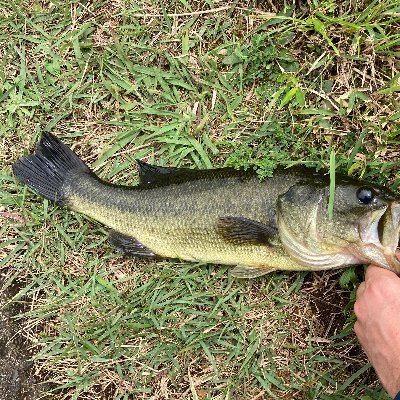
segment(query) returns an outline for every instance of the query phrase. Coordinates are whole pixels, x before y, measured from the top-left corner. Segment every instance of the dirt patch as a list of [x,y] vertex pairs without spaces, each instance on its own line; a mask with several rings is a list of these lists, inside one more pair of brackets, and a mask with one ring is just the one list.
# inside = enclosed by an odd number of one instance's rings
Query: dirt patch
[[[317,335],[325,339],[342,333],[345,328],[349,323],[349,318],[352,310],[345,312],[345,307],[350,301],[350,291],[342,288],[339,283],[339,279],[342,271],[328,271],[322,274],[309,274],[305,280],[301,292],[309,296],[310,305],[316,318],[316,331]],[[367,357],[359,343],[356,339],[350,339],[342,349],[341,354],[341,358],[348,361],[347,366],[345,367],[347,374],[351,375],[368,362]],[[363,374],[365,384],[369,384],[377,381],[377,376],[373,368],[371,368]],[[332,356],[337,355],[333,351]]]
[[305,281],[301,292],[308,294],[312,310],[317,317],[318,325],[317,330],[319,335],[326,338],[340,333],[343,329],[347,320],[344,310],[350,299],[350,292],[341,288],[339,282],[341,272],[328,272],[324,274],[309,274]]
[[4,290],[0,289],[0,399],[5,400],[34,400],[38,398],[40,390],[34,378],[32,364],[29,360],[26,341],[20,333],[22,326],[15,321],[12,317],[20,311],[14,306],[7,305],[8,298],[12,296],[12,290]]

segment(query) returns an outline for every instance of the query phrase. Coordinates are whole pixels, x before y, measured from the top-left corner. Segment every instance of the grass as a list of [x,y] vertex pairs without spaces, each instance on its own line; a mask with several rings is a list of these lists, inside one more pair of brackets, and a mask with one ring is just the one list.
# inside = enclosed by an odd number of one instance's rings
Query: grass
[[303,164],[315,169],[335,167],[337,171],[399,189],[399,79],[400,9],[397,1],[314,1],[253,3],[204,1],[130,2],[31,1],[0,2],[0,156],[3,161],[0,175],[1,223],[0,266],[7,285],[21,287],[12,301],[25,304],[23,333],[30,346],[36,376],[50,382],[51,398],[100,399],[181,399],[387,399],[352,332],[354,290],[362,275],[362,269],[319,273],[279,273],[244,283],[230,277],[228,267],[144,261],[120,257],[107,245],[105,229],[92,221],[43,201],[12,178],[11,163],[32,148],[44,130],[64,138],[101,177],[116,183],[136,184],[135,158],[162,165],[208,168],[215,166],[255,167],[261,177],[270,176],[276,166]]

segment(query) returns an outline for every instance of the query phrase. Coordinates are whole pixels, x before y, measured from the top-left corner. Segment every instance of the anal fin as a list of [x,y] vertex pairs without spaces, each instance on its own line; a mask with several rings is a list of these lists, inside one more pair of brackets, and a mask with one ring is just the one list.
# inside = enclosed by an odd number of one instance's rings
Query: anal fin
[[128,255],[135,256],[145,258],[155,258],[158,256],[154,252],[145,246],[136,239],[132,237],[125,235],[113,230],[109,231],[109,243],[120,251],[125,254],[130,254]]
[[256,267],[237,265],[231,272],[232,276],[236,278],[256,278],[264,275],[274,271],[276,269],[265,267]]

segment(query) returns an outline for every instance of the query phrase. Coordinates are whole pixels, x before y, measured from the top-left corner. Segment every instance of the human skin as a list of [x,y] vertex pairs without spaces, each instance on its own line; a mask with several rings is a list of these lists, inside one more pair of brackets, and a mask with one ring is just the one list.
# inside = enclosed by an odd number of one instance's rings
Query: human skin
[[365,281],[361,283],[357,291],[357,298],[354,307],[354,311],[357,318],[354,328],[356,334],[362,346],[384,387],[393,399],[400,390],[400,279],[394,272],[378,267],[371,265],[367,268],[365,276]]

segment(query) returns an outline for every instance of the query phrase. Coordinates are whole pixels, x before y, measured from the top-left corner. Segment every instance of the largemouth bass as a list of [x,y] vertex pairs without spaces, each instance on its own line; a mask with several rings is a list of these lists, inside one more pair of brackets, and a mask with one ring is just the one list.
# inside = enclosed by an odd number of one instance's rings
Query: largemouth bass
[[112,244],[125,253],[135,256],[153,258],[175,258],[190,261],[235,265],[233,275],[237,277],[256,277],[275,270],[323,270],[355,264],[372,263],[400,274],[400,264],[395,255],[400,235],[400,199],[387,189],[345,177],[337,177],[336,182],[333,218],[328,218],[329,178],[325,175],[311,172],[304,168],[281,169],[261,183],[255,173],[228,169],[195,170],[160,167],[138,162],[140,185],[133,187],[117,186],[101,181],[71,149],[54,136],[46,133],[38,144],[35,153],[17,160],[13,166],[14,175],[40,195],[65,207],[93,218],[111,228],[109,239]]

